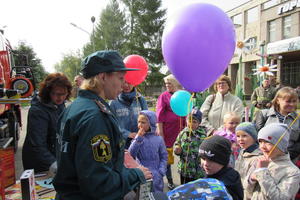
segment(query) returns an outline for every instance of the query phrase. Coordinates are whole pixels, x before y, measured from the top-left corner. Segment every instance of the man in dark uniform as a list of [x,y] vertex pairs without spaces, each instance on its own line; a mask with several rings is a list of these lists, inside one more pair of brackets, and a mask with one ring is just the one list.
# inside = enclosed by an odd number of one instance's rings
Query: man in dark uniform
[[258,111],[262,109],[268,109],[272,106],[271,102],[275,96],[276,92],[277,92],[276,88],[275,88],[270,85],[270,81],[268,79],[264,79],[261,85],[254,90],[251,96],[251,102],[253,106],[255,106],[254,114],[253,115],[255,120]]
[[58,168],[56,176],[54,180],[54,186],[57,193],[56,199],[61,200],[120,200],[129,192],[152,177],[151,172],[146,168],[142,167],[129,169],[124,167],[124,148],[125,142],[118,127],[117,119],[111,111],[109,105],[104,101],[114,99],[122,90],[122,84],[124,84],[124,79],[125,71],[134,70],[125,67],[121,57],[116,51],[98,51],[85,58],[82,65],[82,72],[84,79],[77,99],[65,110],[58,123],[59,131],[57,135],[57,156]]

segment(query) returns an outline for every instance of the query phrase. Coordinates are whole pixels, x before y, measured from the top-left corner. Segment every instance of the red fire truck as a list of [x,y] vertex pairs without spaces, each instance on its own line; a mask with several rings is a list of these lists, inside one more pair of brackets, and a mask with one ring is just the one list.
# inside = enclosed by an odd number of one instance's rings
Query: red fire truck
[[9,42],[4,36],[2,31],[0,29],[0,149],[5,148],[9,146],[13,146],[16,151],[19,137],[19,132],[21,125],[21,119],[20,104],[31,101],[29,97],[33,94],[34,88],[34,80],[32,71],[31,67],[27,66],[14,66],[14,54]]

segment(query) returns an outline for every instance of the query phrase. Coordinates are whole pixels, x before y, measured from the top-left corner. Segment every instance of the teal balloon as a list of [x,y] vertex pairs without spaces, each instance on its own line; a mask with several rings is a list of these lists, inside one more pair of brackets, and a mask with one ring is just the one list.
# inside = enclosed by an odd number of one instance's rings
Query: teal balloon
[[170,105],[172,110],[176,115],[181,116],[181,117],[186,116],[191,112],[193,105],[192,101],[190,101],[191,99],[191,95],[189,92],[182,90],[178,90],[180,91],[176,91],[171,97],[170,101]]

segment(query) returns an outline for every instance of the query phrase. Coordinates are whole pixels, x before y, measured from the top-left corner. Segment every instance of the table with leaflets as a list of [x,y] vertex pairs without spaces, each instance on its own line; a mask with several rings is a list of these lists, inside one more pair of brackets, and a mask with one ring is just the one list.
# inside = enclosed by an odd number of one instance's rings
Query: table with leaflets
[[[52,184],[53,179],[48,177],[47,173],[40,173],[35,175],[34,186],[35,190],[35,194],[30,197],[32,198],[25,198],[25,199],[36,200],[53,200],[55,199],[55,195],[56,193]],[[19,179],[15,184],[5,189],[5,200],[25,200],[22,197],[21,182]]]

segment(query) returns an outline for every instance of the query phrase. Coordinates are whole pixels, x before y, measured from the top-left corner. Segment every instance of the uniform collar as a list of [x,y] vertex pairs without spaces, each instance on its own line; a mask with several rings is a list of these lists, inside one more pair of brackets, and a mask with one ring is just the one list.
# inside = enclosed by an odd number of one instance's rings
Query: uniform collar
[[98,104],[97,105],[101,111],[108,114],[112,114],[112,113],[109,106],[105,100],[99,96],[94,92],[89,90],[80,90],[78,96],[81,97],[90,99],[96,101],[94,102]]

